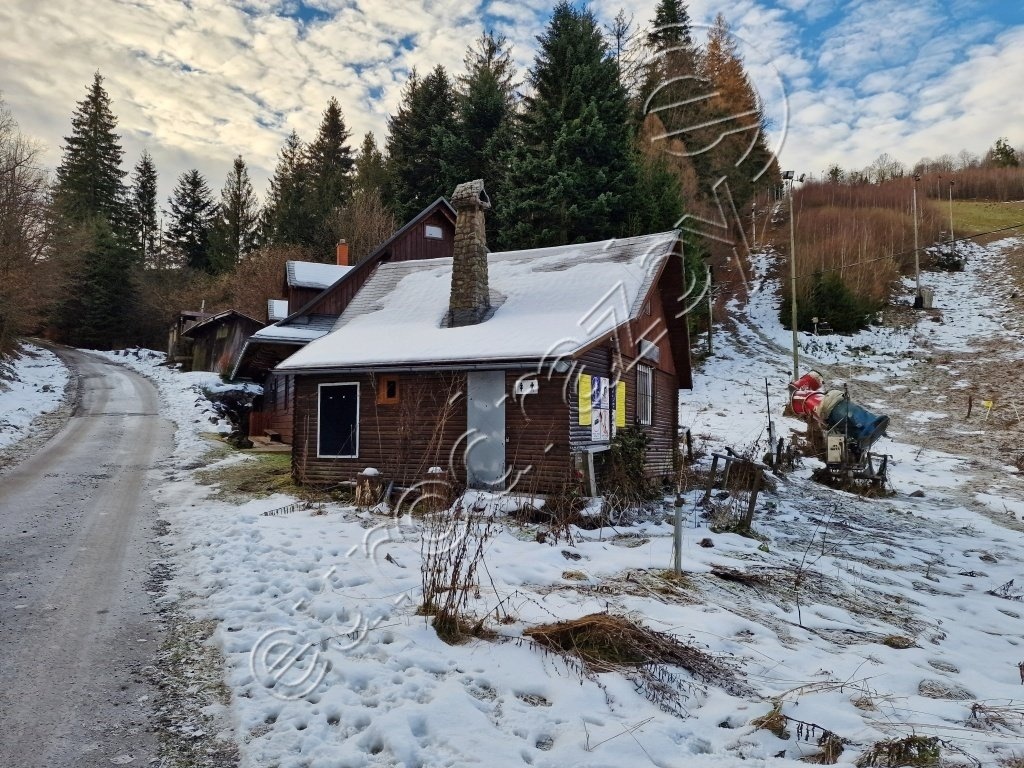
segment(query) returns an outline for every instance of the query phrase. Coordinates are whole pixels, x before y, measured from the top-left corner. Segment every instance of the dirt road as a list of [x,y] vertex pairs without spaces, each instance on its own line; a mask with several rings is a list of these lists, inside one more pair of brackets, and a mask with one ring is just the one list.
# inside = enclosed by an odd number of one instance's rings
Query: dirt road
[[156,737],[148,721],[151,691],[142,673],[161,641],[145,586],[149,570],[155,514],[146,492],[154,463],[170,454],[172,427],[159,417],[157,393],[147,379],[85,353],[62,350],[60,354],[80,376],[79,403],[65,427],[34,455],[0,477],[0,765],[26,767],[146,765],[157,755]]

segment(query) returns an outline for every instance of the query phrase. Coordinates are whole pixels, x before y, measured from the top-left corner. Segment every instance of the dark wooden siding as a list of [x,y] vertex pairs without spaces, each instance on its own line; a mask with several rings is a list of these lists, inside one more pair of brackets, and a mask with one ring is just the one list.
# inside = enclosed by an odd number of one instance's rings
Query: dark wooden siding
[[293,312],[304,306],[322,293],[325,289],[321,288],[298,287],[286,285],[285,296],[288,302],[289,312]]
[[[453,254],[454,224],[451,219],[439,210],[435,211],[410,228],[392,243],[380,260],[394,262],[421,259],[448,257]],[[442,229],[442,239],[426,238],[426,226],[433,226]]]
[[[459,483],[466,482],[462,439],[467,429],[464,373],[421,373],[398,375],[399,403],[392,405],[377,404],[375,377],[370,375],[338,376],[297,376],[293,452],[293,471],[299,481],[317,485],[330,485],[354,479],[365,467],[376,467],[386,479],[406,487],[424,478],[427,469],[435,465],[448,469]],[[567,409],[563,396],[564,379],[547,380],[541,376],[538,394],[513,397],[515,383],[521,373],[506,373],[506,468],[510,470],[510,489],[518,493],[551,492],[562,488],[573,472],[568,443]],[[359,382],[360,388],[359,458],[353,459],[317,458],[317,401],[319,384]]]
[[275,374],[270,374],[263,383],[264,395],[254,403],[254,409],[250,415],[249,428],[249,436],[265,436],[270,432],[277,433],[282,443],[291,444],[293,439],[294,409],[294,391],[295,377]]
[[264,325],[244,317],[234,316],[221,321],[209,323],[189,334],[193,338],[191,367],[192,371],[211,371],[221,374],[230,373],[231,365],[247,339]]
[[[507,372],[506,380],[506,469],[511,468],[510,481],[517,493],[551,493],[562,489],[571,480],[574,469],[569,444],[568,408],[566,390],[567,377],[563,376],[525,376],[523,372]],[[537,378],[539,392],[530,395],[515,396],[515,383],[522,378]]]
[[[392,405],[377,405],[375,376],[363,374],[348,376],[296,376],[293,457],[293,471],[298,481],[316,485],[332,485],[353,479],[366,467],[375,467],[389,480],[407,486],[421,480],[430,466],[449,467],[449,454],[466,430],[465,377],[457,374],[419,374],[399,377],[399,403]],[[345,383],[360,383],[359,456],[354,459],[323,459],[317,457],[318,388],[320,384]],[[459,482],[465,482],[465,472],[456,460],[453,467]]]
[[[384,249],[356,265],[341,282],[323,292],[316,304],[309,308],[309,312],[339,316],[344,311],[357,291],[363,286],[377,264],[384,262],[447,257],[453,256],[454,223],[445,211],[438,209],[405,231]],[[426,225],[441,227],[444,238],[439,240],[425,237]],[[289,305],[292,312],[301,308],[304,304]]]
[[[591,440],[591,427],[579,425],[578,388],[578,376],[583,374],[608,377],[614,383],[619,377],[626,384],[626,426],[637,425],[637,389],[636,358],[625,354],[624,343],[620,342],[621,356],[614,343],[590,349],[578,359],[576,373],[569,392],[570,441],[573,452],[601,449],[608,444]],[[668,355],[662,354],[659,362],[641,361],[654,369],[652,413],[652,424],[641,426],[650,438],[646,469],[650,476],[668,476],[672,474],[678,429],[678,379],[673,372],[660,368],[666,364],[671,368],[672,355],[670,351]]]

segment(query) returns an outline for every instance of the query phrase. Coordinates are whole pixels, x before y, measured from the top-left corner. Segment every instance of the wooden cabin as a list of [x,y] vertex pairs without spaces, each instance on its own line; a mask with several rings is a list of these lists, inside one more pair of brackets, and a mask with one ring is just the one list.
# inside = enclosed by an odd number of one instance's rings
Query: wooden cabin
[[679,389],[692,387],[682,258],[678,231],[624,239],[522,251],[487,253],[482,215],[488,204],[482,184],[460,186],[452,200],[458,211],[454,257],[380,265],[342,313],[333,331],[302,348],[278,366],[278,373],[294,377],[295,402],[293,468],[298,481],[326,486],[352,480],[368,466],[404,488],[437,476],[439,467],[455,483],[498,491],[553,494],[585,477],[595,491],[603,459],[617,431],[635,425],[650,438],[645,470],[651,476],[671,477],[677,449]]
[[167,360],[171,363],[177,363],[187,366],[191,364],[192,350],[192,339],[183,336],[184,332],[201,321],[208,318],[212,315],[203,311],[194,311],[182,310],[170,327],[168,337]]
[[255,332],[264,327],[264,323],[235,310],[228,310],[211,316],[191,326],[181,334],[183,338],[191,339],[192,344],[190,361],[187,370],[198,371],[211,371],[221,374],[228,374],[232,362],[245,343]]
[[[250,338],[240,351],[232,366],[231,379],[246,379],[262,383],[265,396],[255,404],[250,419],[250,437],[268,436],[286,443],[292,442],[294,381],[288,375],[274,373],[274,367],[306,344],[329,333],[342,312],[379,264],[452,255],[456,214],[445,198],[438,198],[357,264],[349,265],[347,244],[338,244],[337,265],[292,266],[302,262],[289,262],[284,288],[288,300],[274,300],[268,303],[268,317],[277,319]],[[342,269],[335,281],[313,293],[300,294],[316,275],[327,276],[329,271],[308,268],[333,267]]]

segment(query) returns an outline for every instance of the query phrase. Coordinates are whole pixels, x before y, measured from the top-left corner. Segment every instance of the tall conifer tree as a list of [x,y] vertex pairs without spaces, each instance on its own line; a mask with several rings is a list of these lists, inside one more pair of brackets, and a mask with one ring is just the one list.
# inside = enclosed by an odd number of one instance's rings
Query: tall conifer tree
[[323,114],[317,136],[306,150],[309,177],[308,206],[316,228],[313,245],[318,259],[328,259],[333,257],[335,244],[331,223],[336,211],[346,204],[351,194],[352,174],[355,161],[349,142],[351,135],[345,124],[340,106],[335,98],[331,98]]
[[387,141],[389,181],[387,199],[399,220],[405,222],[439,196],[451,194],[450,181],[444,169],[451,166],[450,157],[457,149],[454,142],[456,128],[455,107],[455,93],[452,82],[444,68],[439,65],[421,80],[414,71],[403,92],[402,102],[396,114],[388,119],[389,134]]
[[557,6],[544,33],[538,38],[541,45],[528,79],[534,93],[526,98],[522,121],[523,145],[510,157],[510,179],[498,210],[503,226],[499,242],[506,247],[547,246],[631,234],[643,228],[637,207],[638,164],[627,95],[618,78],[618,70],[592,13],[562,2]]
[[214,268],[210,256],[210,236],[216,213],[216,207],[208,184],[197,169],[183,172],[169,200],[171,221],[167,231],[167,244],[178,254],[184,265],[192,269],[213,272]]
[[235,159],[223,187],[215,225],[211,237],[211,266],[214,272],[223,272],[231,269],[256,247],[258,238],[259,206],[249,175],[245,161],[240,154]]
[[158,180],[157,172],[153,159],[145,149],[134,169],[128,196],[128,219],[130,226],[130,243],[137,263],[145,267],[160,268],[160,240],[158,228],[157,184]]
[[[507,178],[506,163],[508,152],[516,140],[516,73],[509,43],[504,36],[486,32],[467,52],[465,58],[465,72],[457,78],[456,105],[456,125],[445,155],[445,176],[448,195],[458,183],[479,178],[483,179],[493,205],[501,198]],[[488,238],[493,242],[499,226],[496,215],[487,217]]]
[[77,104],[72,117],[72,132],[65,139],[62,160],[56,171],[57,180],[55,197],[59,210],[68,222],[83,223],[96,218],[103,218],[117,231],[124,223],[124,193],[123,180],[126,174],[121,167],[123,152],[116,130],[117,121],[111,109],[110,98],[103,86],[103,77],[97,71],[85,98]]
[[288,136],[280,152],[263,215],[263,239],[274,245],[293,245],[312,250],[315,245],[316,220],[308,204],[311,196],[310,174],[305,148],[297,132],[293,130]]

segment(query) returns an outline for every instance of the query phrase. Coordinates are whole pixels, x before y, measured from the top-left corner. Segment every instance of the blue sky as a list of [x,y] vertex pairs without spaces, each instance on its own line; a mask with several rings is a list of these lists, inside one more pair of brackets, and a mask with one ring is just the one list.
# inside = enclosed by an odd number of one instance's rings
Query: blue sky
[[[43,143],[45,164],[56,165],[71,112],[97,68],[106,78],[130,167],[145,147],[155,156],[165,196],[179,173],[196,166],[218,190],[236,153],[247,158],[261,194],[285,135],[294,128],[305,138],[312,137],[328,98],[337,96],[356,140],[372,129],[380,140],[411,67],[427,70],[438,62],[458,72],[465,50],[486,26],[504,33],[514,42],[517,61],[526,68],[552,5],[541,0],[387,0],[3,0],[0,4],[0,91],[24,131]],[[819,175],[833,161],[846,168],[863,168],[884,151],[906,162],[966,149],[980,154],[1004,134],[1016,146],[1024,145],[1024,6],[1015,0],[806,0],[690,0],[689,9],[699,36],[719,11],[727,18],[772,119],[771,140],[785,167]],[[596,0],[590,7],[606,22],[623,6],[641,26],[653,17],[654,0]]]

